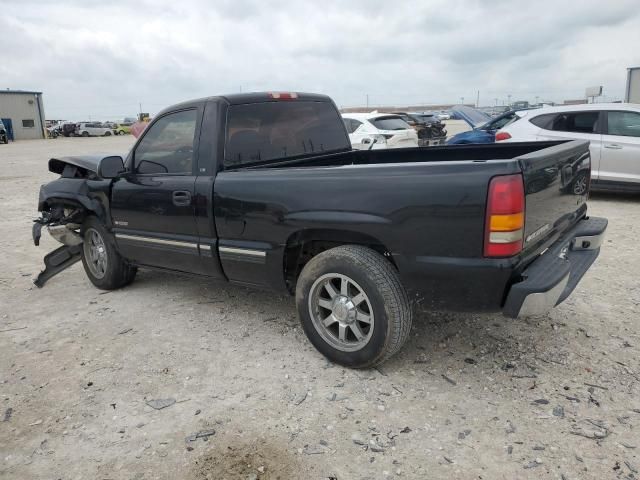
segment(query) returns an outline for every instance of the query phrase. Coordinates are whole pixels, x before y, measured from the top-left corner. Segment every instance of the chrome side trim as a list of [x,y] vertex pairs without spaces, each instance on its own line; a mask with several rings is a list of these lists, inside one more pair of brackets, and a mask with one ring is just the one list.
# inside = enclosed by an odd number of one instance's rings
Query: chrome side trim
[[237,248],[227,247],[219,247],[219,252],[228,254],[237,255],[246,255],[256,257],[266,257],[266,251]]
[[212,249],[211,245],[207,244],[200,244],[200,248],[203,250],[209,251],[209,253]]
[[199,244],[191,242],[183,241],[168,240],[151,237],[145,237],[141,236],[116,233],[116,239],[129,240],[151,243],[161,245],[165,245],[183,247],[197,249]]
[[534,293],[527,295],[518,313],[518,317],[538,316],[546,314],[552,309],[553,309],[564,290],[569,280],[569,273],[567,273],[560,282],[546,292]]

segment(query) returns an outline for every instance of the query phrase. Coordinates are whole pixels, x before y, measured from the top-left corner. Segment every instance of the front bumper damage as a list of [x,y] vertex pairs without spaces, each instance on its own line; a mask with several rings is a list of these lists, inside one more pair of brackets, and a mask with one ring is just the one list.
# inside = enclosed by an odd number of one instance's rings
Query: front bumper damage
[[51,278],[77,262],[81,259],[81,255],[83,239],[80,233],[82,211],[66,209],[62,207],[57,207],[43,213],[40,219],[35,220],[32,229],[32,235],[35,246],[39,246],[42,229],[46,225],[49,234],[63,245],[44,256],[45,269],[40,272],[34,281],[35,285],[40,288]]

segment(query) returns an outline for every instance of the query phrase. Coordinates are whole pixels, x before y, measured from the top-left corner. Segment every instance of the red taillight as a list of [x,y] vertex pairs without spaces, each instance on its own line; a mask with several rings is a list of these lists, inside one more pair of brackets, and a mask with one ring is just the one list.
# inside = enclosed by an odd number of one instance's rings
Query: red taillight
[[288,100],[297,99],[298,97],[297,93],[293,92],[270,92],[269,95],[271,98],[279,100]]
[[515,255],[522,250],[524,229],[525,207],[525,200],[522,174],[499,176],[491,178],[487,200],[487,210],[485,226],[484,257],[507,257]]
[[508,132],[497,132],[495,136],[495,141],[501,141],[513,138],[511,136]]

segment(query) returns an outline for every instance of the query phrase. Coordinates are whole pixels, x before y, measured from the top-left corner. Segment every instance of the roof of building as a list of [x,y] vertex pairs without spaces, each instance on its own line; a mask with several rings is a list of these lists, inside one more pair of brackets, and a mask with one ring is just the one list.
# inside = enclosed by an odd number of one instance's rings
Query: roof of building
[[42,92],[40,91],[17,90],[4,89],[0,89],[0,94],[42,94]]

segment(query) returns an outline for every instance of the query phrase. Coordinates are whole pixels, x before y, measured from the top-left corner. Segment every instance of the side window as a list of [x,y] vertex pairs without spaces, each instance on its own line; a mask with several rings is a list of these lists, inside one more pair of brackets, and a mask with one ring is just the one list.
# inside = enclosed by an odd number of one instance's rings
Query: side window
[[353,119],[351,120],[352,128],[353,132],[355,132],[363,123],[357,120],[353,120]]
[[607,131],[609,135],[614,135],[634,137],[640,137],[640,113],[617,111],[609,111],[607,115],[608,119],[607,126]]
[[193,153],[193,148],[197,119],[197,110],[193,109],[169,114],[161,118],[148,129],[134,152],[134,164],[136,173],[143,174],[165,174],[188,175],[192,173]]
[[348,134],[354,133],[355,129],[353,126],[353,122],[354,122],[352,119],[344,118],[343,117],[343,121]]
[[550,130],[552,129],[553,122],[557,115],[558,114],[545,114],[543,115],[539,115],[531,119],[530,122],[536,126],[543,129]]
[[597,123],[599,116],[599,112],[595,111],[588,111],[590,112],[559,113],[554,119],[551,126],[552,130],[557,131],[581,133],[593,133],[597,131]]

